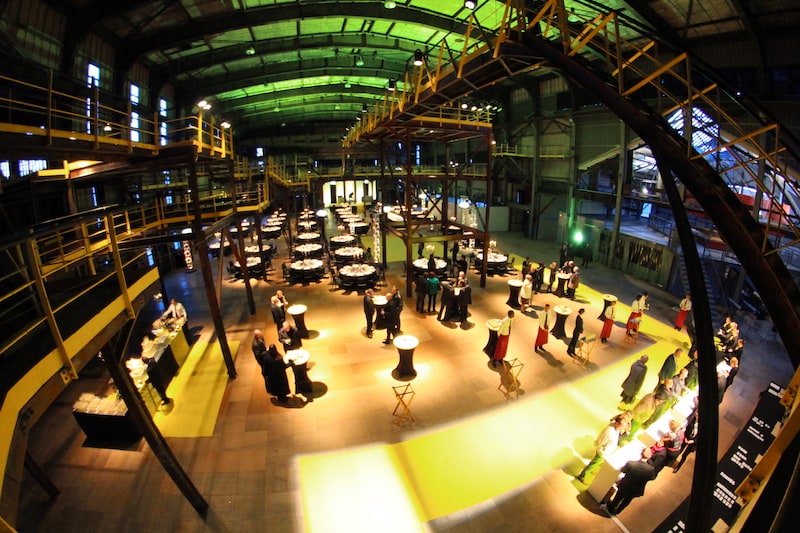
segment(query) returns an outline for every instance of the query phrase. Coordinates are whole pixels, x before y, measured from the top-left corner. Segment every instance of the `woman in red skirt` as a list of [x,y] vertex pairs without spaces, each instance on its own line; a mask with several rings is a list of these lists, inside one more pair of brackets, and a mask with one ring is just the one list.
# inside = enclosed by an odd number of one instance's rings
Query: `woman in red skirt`
[[692,308],[691,295],[687,293],[684,298],[680,301],[679,306],[679,310],[677,316],[675,320],[675,329],[680,331],[684,326],[685,320],[689,312]]
[[535,344],[535,351],[537,351],[547,343],[549,338],[549,330],[554,324],[554,318],[551,313],[549,304],[545,304],[544,310],[539,315],[539,327]]
[[514,310],[509,310],[506,318],[503,319],[498,330],[498,339],[492,359],[492,366],[496,366],[498,362],[503,360],[506,356],[510,335],[511,324],[514,317]]
[[602,343],[607,343],[607,341],[610,336],[613,324],[615,319],[616,313],[616,301],[612,301],[605,311],[604,316],[604,322],[600,337]]

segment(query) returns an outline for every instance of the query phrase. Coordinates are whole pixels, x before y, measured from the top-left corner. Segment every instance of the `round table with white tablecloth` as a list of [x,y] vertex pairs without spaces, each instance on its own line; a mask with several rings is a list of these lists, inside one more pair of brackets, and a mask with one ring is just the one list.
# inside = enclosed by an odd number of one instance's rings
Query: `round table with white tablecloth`
[[297,235],[297,239],[302,242],[310,242],[319,240],[321,237],[320,233],[316,232],[304,232],[306,233],[301,233]]
[[553,308],[556,314],[556,320],[550,334],[557,338],[562,338],[566,337],[565,326],[567,317],[572,313],[572,309],[568,306],[562,305],[558,305]]
[[294,349],[286,352],[283,359],[286,364],[290,364],[295,378],[295,393],[300,393],[306,395],[313,393],[312,383],[309,378],[307,372],[307,364],[310,358],[309,352],[303,349]]
[[394,338],[393,343],[397,349],[399,357],[399,361],[397,367],[391,372],[394,378],[400,380],[410,380],[416,377],[417,373],[413,365],[413,357],[415,348],[418,346],[419,342],[416,337],[409,335],[401,335]]
[[375,266],[367,264],[351,264],[343,266],[339,271],[340,283],[344,288],[353,288],[359,290],[364,290],[368,288],[373,287],[377,276],[377,270]]
[[323,248],[321,244],[315,243],[306,243],[298,245],[294,249],[296,258],[320,258],[323,254]]
[[[489,252],[487,259],[487,272],[492,273],[496,273],[505,272],[508,259],[506,255],[495,252]],[[483,251],[475,252],[475,263],[477,268],[481,267],[483,260]]]
[[322,260],[318,259],[303,259],[290,263],[289,268],[291,277],[290,281],[300,281],[304,283],[311,281],[318,281],[324,275],[324,265]]
[[330,238],[330,249],[333,250],[344,247],[354,245],[358,239],[354,235],[348,234],[344,234],[342,235],[337,235]]
[[[413,260],[412,264],[416,274],[428,272],[428,266],[429,258],[420,258]],[[448,264],[446,260],[435,256],[435,274],[439,277],[445,276]]]
[[305,313],[307,310],[307,306],[300,304],[295,304],[290,306],[286,310],[287,314],[291,316],[297,329],[297,333],[300,338],[308,338],[309,336],[308,330],[305,323]]
[[334,250],[334,256],[339,263],[350,263],[363,260],[364,251],[362,248],[356,247],[342,247]]

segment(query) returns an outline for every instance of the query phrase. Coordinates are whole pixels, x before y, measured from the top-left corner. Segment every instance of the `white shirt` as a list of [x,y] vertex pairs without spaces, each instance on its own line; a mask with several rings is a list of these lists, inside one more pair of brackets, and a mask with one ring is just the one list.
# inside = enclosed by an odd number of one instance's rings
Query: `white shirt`
[[692,304],[691,300],[687,298],[683,298],[679,303],[679,307],[681,310],[688,311],[692,309]]
[[498,330],[498,335],[510,335],[510,330],[513,319],[507,316],[501,322],[500,326]]
[[183,318],[188,320],[188,318],[185,307],[179,301],[174,304],[170,304],[163,316],[165,317],[172,316],[176,318]]
[[604,315],[606,319],[610,319],[613,320],[615,319],[616,307],[612,305],[609,305],[606,309]]
[[548,312],[542,311],[539,315],[539,328],[549,330],[554,324],[554,320],[552,312]]
[[530,300],[532,295],[532,281],[527,279],[526,279],[521,286],[519,296],[528,300]]
[[641,298],[639,299],[634,301],[631,305],[631,312],[636,313],[641,313],[644,306],[644,302]]
[[595,442],[596,451],[601,457],[605,457],[615,451],[618,445],[619,433],[614,426],[609,425],[599,434]]

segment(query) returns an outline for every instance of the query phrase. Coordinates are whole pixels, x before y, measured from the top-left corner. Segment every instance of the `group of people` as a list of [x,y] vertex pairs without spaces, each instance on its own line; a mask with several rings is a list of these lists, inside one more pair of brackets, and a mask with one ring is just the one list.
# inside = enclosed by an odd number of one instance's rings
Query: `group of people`
[[[416,311],[420,313],[437,313],[437,320],[451,322],[456,321],[465,323],[469,314],[468,308],[472,302],[470,285],[466,273],[466,265],[464,270],[459,270],[456,275],[455,280],[441,279],[436,275],[435,271],[429,268],[427,272],[420,272],[415,279]],[[437,311],[437,298],[441,291],[441,297]]]
[[[254,356],[261,369],[267,392],[276,398],[282,404],[288,403],[291,392],[286,372],[286,368],[294,366],[294,362],[280,354],[275,343],[267,345],[263,334],[260,329],[255,329],[252,344],[252,348]],[[302,347],[302,341],[298,329],[286,319],[286,310],[289,304],[287,299],[282,290],[277,290],[275,294],[270,297],[270,308],[273,321],[276,326],[278,343],[282,345],[285,354],[292,350]],[[296,383],[298,382],[296,374]]]
[[[607,426],[602,429],[595,440],[595,455],[575,478],[582,483],[587,483],[587,477],[600,467],[604,460],[622,446],[631,441],[640,429],[645,429],[663,416],[691,389],[697,386],[696,363],[692,353],[688,363],[677,371],[678,363],[684,350],[678,348],[667,356],[658,373],[658,382],[653,390],[647,393],[633,406],[647,374],[648,355],[643,355],[632,364],[629,372],[622,384],[622,412],[612,417]],[[616,492],[605,506],[611,514],[617,514],[630,504],[633,499],[644,494],[647,483],[656,477],[663,468],[672,467],[673,473],[677,473],[694,449],[697,432],[697,396],[692,410],[683,423],[673,418],[669,420],[667,428],[659,434],[658,440],[652,445],[643,449],[640,456],[626,463],[621,469]]]

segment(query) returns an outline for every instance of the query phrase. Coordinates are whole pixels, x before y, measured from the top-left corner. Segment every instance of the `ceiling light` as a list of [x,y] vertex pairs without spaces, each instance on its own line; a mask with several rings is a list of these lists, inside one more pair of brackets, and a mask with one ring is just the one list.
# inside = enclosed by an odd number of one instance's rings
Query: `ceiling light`
[[467,9],[473,10],[476,6],[476,2],[473,0],[465,0],[464,3],[464,7]]
[[111,132],[112,130],[112,126],[111,128],[110,124],[106,123],[107,124],[103,127],[103,131],[106,132]]
[[352,85],[351,84],[346,78],[344,81],[344,88],[347,89],[351,88]]
[[211,105],[207,100],[203,99],[196,104],[198,108],[202,109],[207,110],[211,109]]
[[384,3],[384,7],[388,9],[394,9],[396,6],[396,2],[392,0],[386,0]]
[[392,92],[394,92],[396,88],[396,82],[395,78],[390,78],[388,84],[388,90]]
[[245,51],[246,55],[255,55],[256,51],[254,47],[255,46],[250,45]]
[[360,55],[359,54],[356,58],[356,63],[355,63],[357,67],[363,67],[365,63],[363,57]]
[[362,103],[362,106],[361,113],[366,114],[368,111],[368,107],[366,103]]
[[421,50],[420,49],[416,49],[414,53],[414,64],[415,66],[419,66],[423,65],[423,54]]
[[360,121],[362,120],[360,115],[357,115],[356,117],[356,121]]
[[231,125],[230,121],[226,120],[223,120],[220,125],[223,129],[228,129],[232,126]]

